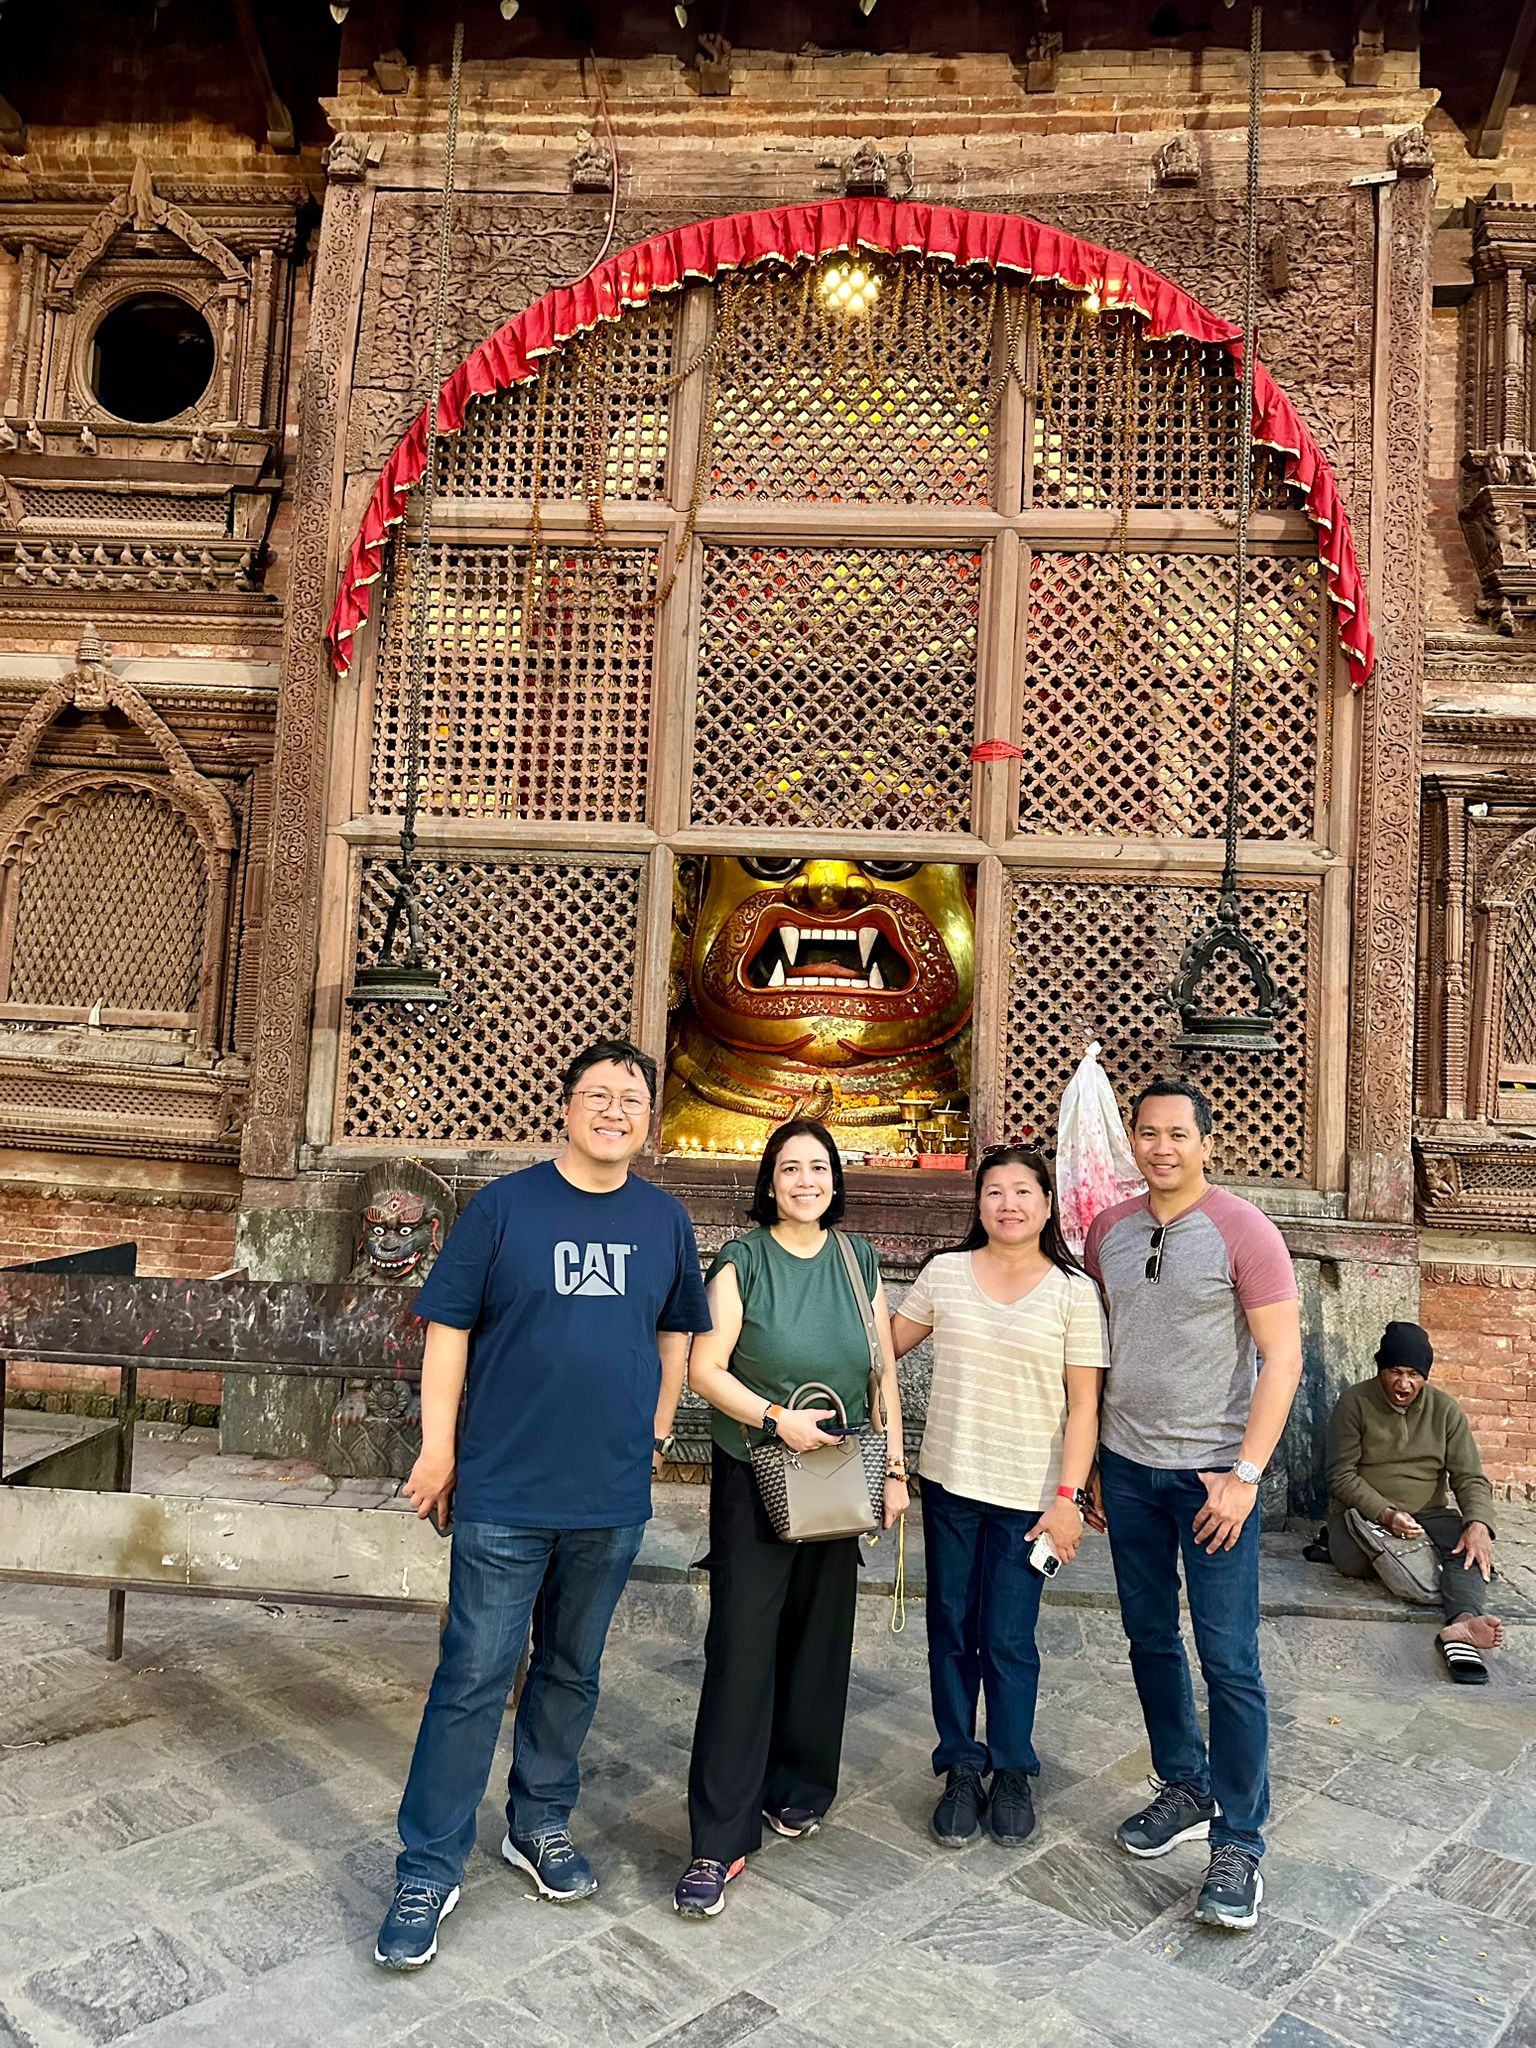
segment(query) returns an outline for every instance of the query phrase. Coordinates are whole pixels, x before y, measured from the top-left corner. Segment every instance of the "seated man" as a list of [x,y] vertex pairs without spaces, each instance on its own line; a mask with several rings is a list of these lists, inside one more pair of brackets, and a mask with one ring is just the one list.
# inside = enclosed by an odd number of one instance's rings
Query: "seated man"
[[[1486,1683],[1488,1674],[1479,1652],[1501,1646],[1504,1625],[1484,1612],[1492,1563],[1492,1495],[1464,1412],[1451,1396],[1426,1384],[1434,1356],[1427,1332],[1414,1323],[1390,1322],[1376,1355],[1376,1377],[1345,1389],[1329,1423],[1327,1450],[1330,1497],[1327,1534],[1332,1563],[1346,1576],[1371,1577],[1373,1562],[1349,1529],[1345,1512],[1350,1509],[1397,1537],[1429,1537],[1441,1559],[1441,1594],[1446,1620],[1437,1644],[1450,1675],[1461,1683]],[[1445,1505],[1447,1489],[1457,1508]]]

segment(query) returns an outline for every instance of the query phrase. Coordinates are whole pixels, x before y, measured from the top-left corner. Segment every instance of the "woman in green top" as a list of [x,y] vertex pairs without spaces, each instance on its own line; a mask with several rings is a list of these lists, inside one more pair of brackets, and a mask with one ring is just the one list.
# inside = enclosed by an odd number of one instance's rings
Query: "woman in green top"
[[[835,1143],[820,1123],[794,1120],[775,1131],[764,1150],[749,1216],[760,1227],[723,1247],[707,1277],[713,1328],[694,1340],[689,1383],[715,1409],[708,1565],[711,1593],[705,1668],[688,1781],[693,1858],[673,1894],[676,1910],[688,1917],[714,1916],[723,1907],[725,1886],[760,1845],[762,1820],[790,1839],[814,1832],[836,1791],[852,1648],[858,1559],[857,1537],[791,1546],[776,1536],[757,1495],[747,1445],[768,1431],[801,1453],[831,1440],[821,1426],[837,1420],[828,1406],[791,1410],[782,1404],[805,1381],[825,1382],[842,1400],[850,1426],[868,1417],[869,1352],[863,1317],[842,1258],[828,1235],[845,1209],[844,1175]],[[889,1528],[908,1506],[900,1410],[889,1315],[876,1254],[864,1239],[850,1236],[880,1333],[890,1452],[884,1519]]]

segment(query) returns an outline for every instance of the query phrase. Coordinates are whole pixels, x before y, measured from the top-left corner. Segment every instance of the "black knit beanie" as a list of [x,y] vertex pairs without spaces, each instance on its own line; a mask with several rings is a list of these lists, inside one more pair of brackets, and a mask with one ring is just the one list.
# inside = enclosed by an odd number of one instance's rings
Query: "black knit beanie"
[[1434,1353],[1429,1337],[1423,1328],[1415,1323],[1403,1321],[1392,1321],[1387,1324],[1376,1357],[1377,1372],[1392,1369],[1409,1369],[1425,1377],[1430,1374]]

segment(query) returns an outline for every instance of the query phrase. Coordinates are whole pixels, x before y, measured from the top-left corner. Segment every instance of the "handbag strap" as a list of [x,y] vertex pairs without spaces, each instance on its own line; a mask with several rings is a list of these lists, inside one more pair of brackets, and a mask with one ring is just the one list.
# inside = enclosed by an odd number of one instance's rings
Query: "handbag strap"
[[847,1234],[834,1228],[831,1233],[841,1255],[862,1320],[870,1357],[869,1411],[871,1419],[882,1432],[889,1426],[883,1391],[884,1364],[871,1299],[857,1256]]

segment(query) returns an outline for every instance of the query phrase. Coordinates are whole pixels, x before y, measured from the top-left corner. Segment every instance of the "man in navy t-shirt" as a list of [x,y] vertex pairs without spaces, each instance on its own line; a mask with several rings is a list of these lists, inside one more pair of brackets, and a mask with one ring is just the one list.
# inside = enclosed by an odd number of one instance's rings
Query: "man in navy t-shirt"
[[558,1158],[492,1182],[465,1206],[414,1306],[428,1324],[421,1389],[423,1447],[405,1487],[418,1512],[454,1522],[448,1620],[399,1815],[401,1842],[395,1896],[376,1943],[375,1960],[391,1968],[419,1968],[435,1955],[439,1922],[455,1907],[509,1692],[531,1622],[532,1654],[516,1717],[502,1857],[532,1878],[540,1896],[569,1902],[594,1892],[598,1880],[567,1831],[579,1788],[578,1756],[597,1704],[600,1661],[608,1629],[650,1515],[653,1459],[664,1447],[682,1390],[690,1334],[711,1326],[692,1227],[680,1202],[627,1172],[646,1140],[658,1082],[654,1062],[625,1040],[590,1046],[563,1077],[568,1144]]

